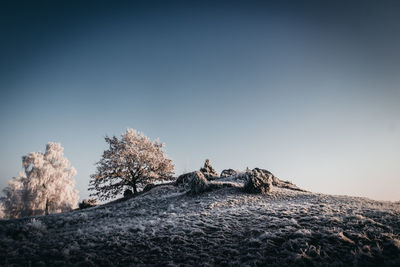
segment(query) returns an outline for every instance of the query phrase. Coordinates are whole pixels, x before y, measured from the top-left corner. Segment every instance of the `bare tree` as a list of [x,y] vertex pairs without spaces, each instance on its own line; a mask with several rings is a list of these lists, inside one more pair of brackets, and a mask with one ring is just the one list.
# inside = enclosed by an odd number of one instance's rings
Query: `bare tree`
[[138,194],[138,189],[143,187],[147,184],[157,181],[170,179],[173,173],[174,166],[171,160],[167,158],[164,149],[164,145],[157,140],[152,141],[142,133],[132,129],[128,129],[122,134],[120,140],[116,136],[110,137],[106,136],[105,140],[109,145],[109,149],[105,150],[101,159],[97,164],[97,170],[95,174],[91,175],[90,188],[88,189],[96,192],[90,195],[95,196],[102,200],[106,200],[114,197],[121,193],[126,189],[132,190],[134,194]]
[[73,177],[77,171],[71,166],[69,161],[63,156],[63,147],[57,143],[47,143],[45,154],[38,152],[34,152],[22,157],[24,171],[20,172],[18,176],[9,181],[8,186],[2,191],[6,194],[2,199],[5,216],[9,218],[13,218],[36,215],[40,215],[65,211],[70,210],[76,207],[79,198]]

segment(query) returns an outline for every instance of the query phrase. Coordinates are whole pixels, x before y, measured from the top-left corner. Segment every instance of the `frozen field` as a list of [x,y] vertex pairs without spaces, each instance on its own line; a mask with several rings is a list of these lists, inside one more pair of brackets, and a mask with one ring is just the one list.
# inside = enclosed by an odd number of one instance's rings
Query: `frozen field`
[[255,266],[259,265],[338,266],[400,266],[400,203],[380,202],[362,198],[317,194],[275,187],[271,193],[264,195],[254,195],[242,193],[238,187],[224,188],[196,196],[188,196],[182,187],[163,184],[135,198],[84,210],[39,217],[6,221],[0,221],[0,266],[64,266],[163,265],[240,265]]

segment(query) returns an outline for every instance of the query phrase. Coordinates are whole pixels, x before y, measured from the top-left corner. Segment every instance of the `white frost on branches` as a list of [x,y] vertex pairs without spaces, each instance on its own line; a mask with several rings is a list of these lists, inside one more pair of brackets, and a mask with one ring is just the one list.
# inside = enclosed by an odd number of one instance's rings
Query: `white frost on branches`
[[3,203],[1,201],[0,204],[0,219],[1,219],[5,218],[4,209]]
[[109,149],[105,150],[101,159],[97,164],[97,170],[95,174],[91,175],[90,188],[88,189],[96,192],[91,195],[96,196],[103,201],[114,197],[121,193],[126,189],[131,189],[135,195],[139,188],[143,188],[147,184],[157,181],[170,179],[173,173],[174,166],[171,160],[167,158],[164,149],[164,144],[160,143],[159,140],[152,141],[142,133],[132,129],[128,129],[122,134],[120,140],[116,136],[110,137],[106,136],[105,140],[109,145]]
[[38,152],[34,152],[22,157],[24,171],[8,182],[8,186],[4,190],[5,196],[2,200],[6,217],[13,218],[61,212],[70,210],[76,207],[79,197],[78,192],[75,188],[75,180],[72,178],[77,174],[75,168],[71,166],[69,161],[64,157],[63,148],[59,143],[47,143],[45,154]]

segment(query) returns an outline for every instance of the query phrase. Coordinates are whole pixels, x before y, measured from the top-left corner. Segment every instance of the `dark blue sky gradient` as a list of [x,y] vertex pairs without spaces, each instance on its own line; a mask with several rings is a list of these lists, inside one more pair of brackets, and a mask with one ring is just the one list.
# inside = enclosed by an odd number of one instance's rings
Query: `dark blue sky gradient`
[[21,156],[32,151],[43,151],[48,141],[60,142],[65,147],[65,154],[79,172],[75,179],[82,198],[86,198],[88,179],[105,146],[103,136],[122,133],[127,127],[138,129],[153,138],[158,137],[167,144],[167,153],[175,161],[177,174],[199,168],[208,157],[217,169],[259,167],[268,169],[283,179],[290,179],[301,187],[320,192],[366,196],[377,199],[398,200],[400,164],[400,52],[400,1],[280,1],[265,3],[261,1],[45,1],[10,1],[1,3],[0,20],[0,188],[21,169]]

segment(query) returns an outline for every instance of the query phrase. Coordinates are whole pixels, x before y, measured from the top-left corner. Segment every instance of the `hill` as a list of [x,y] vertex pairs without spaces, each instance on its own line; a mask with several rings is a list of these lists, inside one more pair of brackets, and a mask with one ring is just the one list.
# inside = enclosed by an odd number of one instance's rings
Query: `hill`
[[224,183],[229,185],[196,195],[187,194],[187,187],[170,184],[157,186],[137,197],[111,203],[88,209],[23,219],[0,221],[0,266],[59,266],[172,265],[266,265],[279,266],[286,265],[311,266],[315,265],[334,266],[352,265],[359,266],[400,266],[400,203],[374,201],[364,198],[318,194],[305,191],[294,186],[274,186],[268,194],[249,194],[242,191],[243,181],[229,178],[217,179],[216,183]]

